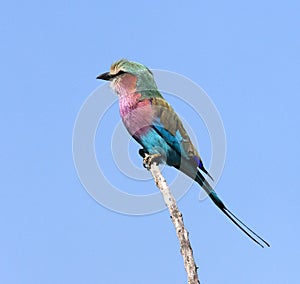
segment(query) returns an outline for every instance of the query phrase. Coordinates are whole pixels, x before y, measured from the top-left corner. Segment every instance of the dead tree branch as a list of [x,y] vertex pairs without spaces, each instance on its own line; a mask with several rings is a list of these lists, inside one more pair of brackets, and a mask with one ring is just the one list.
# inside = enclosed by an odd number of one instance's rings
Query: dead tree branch
[[168,208],[172,222],[173,222],[176,232],[178,238],[180,243],[180,251],[183,257],[185,269],[187,273],[188,279],[188,284],[200,284],[198,277],[197,270],[198,268],[195,263],[193,255],[193,251],[189,239],[189,234],[184,225],[182,214],[178,209],[176,201],[169,188],[158,166],[159,162],[159,155],[148,155],[143,153],[144,161],[143,160],[144,165],[151,173],[157,186],[162,194],[165,203]]

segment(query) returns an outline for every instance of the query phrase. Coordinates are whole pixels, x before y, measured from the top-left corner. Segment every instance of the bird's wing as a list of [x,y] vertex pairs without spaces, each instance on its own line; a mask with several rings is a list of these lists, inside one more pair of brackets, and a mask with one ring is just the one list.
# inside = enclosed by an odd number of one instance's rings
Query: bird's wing
[[151,103],[153,119],[153,127],[162,138],[168,143],[171,148],[175,151],[182,157],[189,161],[190,163],[196,167],[199,167],[202,171],[210,176],[205,168],[198,152],[194,146],[182,123],[180,119],[169,103],[160,97],[156,97],[151,99]]

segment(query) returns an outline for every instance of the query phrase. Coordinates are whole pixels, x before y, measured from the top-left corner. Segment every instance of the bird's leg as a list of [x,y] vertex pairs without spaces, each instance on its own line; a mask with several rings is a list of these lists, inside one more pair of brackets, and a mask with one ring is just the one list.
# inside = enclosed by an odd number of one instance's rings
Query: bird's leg
[[162,155],[160,154],[151,154],[151,155],[147,153],[145,153],[145,156],[143,158],[143,165],[145,168],[149,170],[152,164],[155,163],[158,165],[162,162]]
[[149,169],[147,167],[146,160],[145,162],[146,158],[150,155],[149,154],[146,150],[142,148],[143,149],[139,149],[139,154],[143,159],[143,164],[144,168],[145,168]]

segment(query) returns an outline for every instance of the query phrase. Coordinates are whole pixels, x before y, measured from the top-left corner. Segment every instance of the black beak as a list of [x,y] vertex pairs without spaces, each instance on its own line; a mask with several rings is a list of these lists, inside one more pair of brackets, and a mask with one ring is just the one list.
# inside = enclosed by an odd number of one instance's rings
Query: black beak
[[96,79],[100,79],[108,81],[112,79],[114,77],[108,72],[106,72],[96,77]]

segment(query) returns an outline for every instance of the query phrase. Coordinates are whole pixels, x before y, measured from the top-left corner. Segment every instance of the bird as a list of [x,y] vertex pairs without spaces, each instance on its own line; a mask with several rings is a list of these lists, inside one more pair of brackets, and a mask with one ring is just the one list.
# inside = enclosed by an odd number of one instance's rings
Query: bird
[[98,79],[109,81],[112,89],[117,95],[119,100],[119,111],[123,123],[129,133],[142,147],[139,153],[143,156],[146,154],[158,158],[169,166],[176,168],[191,178],[200,185],[217,207],[241,230],[251,239],[261,247],[270,246],[267,242],[252,230],[228,209],[212,187],[208,181],[209,177],[212,181],[212,177],[206,169],[200,156],[197,150],[193,144],[179,117],[172,107],[165,99],[159,91],[152,72],[149,68],[142,64],[125,59],[121,59],[112,64],[109,72],[106,72],[96,77]]

